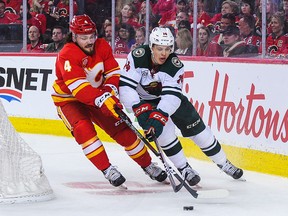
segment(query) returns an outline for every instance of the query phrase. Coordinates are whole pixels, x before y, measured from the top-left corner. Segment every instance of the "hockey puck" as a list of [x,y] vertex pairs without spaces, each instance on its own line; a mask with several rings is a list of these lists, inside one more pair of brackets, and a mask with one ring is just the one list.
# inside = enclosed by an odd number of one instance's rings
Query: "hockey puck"
[[185,206],[184,205],[183,210],[188,211],[190,211],[194,209],[194,206]]

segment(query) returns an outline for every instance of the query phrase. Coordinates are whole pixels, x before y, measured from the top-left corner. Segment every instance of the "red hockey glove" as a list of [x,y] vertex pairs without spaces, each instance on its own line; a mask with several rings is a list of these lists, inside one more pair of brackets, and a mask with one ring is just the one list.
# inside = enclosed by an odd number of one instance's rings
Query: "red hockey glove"
[[163,128],[168,120],[168,114],[159,109],[155,109],[157,110],[152,111],[147,122],[146,123],[144,130],[146,137],[149,141],[153,141],[153,132],[157,138],[160,136],[163,130]]
[[113,95],[109,92],[104,91],[100,90],[103,92],[102,95],[98,96],[95,100],[95,105],[100,108],[103,114],[107,116],[114,116],[115,118],[120,119],[119,115],[116,113],[115,108],[116,106],[121,109],[123,109],[123,107],[118,98]]
[[143,128],[144,128],[151,112],[152,112],[152,108],[153,109],[151,104],[144,102],[146,101],[141,101],[141,102],[132,106],[134,113],[134,114],[136,117],[140,126]]

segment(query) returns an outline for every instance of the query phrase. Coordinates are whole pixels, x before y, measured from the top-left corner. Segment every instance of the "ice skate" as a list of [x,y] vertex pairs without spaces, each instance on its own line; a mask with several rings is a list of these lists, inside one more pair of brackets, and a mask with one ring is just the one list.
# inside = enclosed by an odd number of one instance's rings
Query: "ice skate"
[[223,165],[217,165],[218,167],[228,175],[235,179],[239,179],[241,178],[243,174],[243,170],[239,168],[238,168],[232,164],[229,160],[226,160],[226,163]]
[[185,166],[185,167],[181,169],[178,169],[181,174],[182,174],[183,178],[187,181],[190,186],[194,186],[198,184],[199,183],[201,179],[198,173],[194,170],[192,168],[187,162]]
[[111,184],[116,187],[117,187],[123,184],[126,180],[122,175],[116,168],[115,166],[110,165],[107,169],[103,171],[103,173],[105,177],[110,183]]
[[148,167],[144,168],[143,169],[146,174],[153,180],[155,180],[159,182],[163,182],[167,177],[167,175],[165,171],[164,171],[154,163],[151,163]]

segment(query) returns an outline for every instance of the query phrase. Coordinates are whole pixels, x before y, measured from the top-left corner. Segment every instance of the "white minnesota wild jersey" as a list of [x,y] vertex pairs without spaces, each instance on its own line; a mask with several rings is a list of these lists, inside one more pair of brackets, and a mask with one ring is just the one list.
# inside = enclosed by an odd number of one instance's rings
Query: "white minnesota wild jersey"
[[151,55],[151,51],[148,45],[144,45],[132,51],[127,57],[126,63],[121,73],[120,82],[120,100],[129,111],[133,105],[138,103],[142,100],[150,100],[161,99],[158,107],[159,109],[161,105],[161,109],[170,115],[174,111],[176,107],[171,110],[163,107],[166,105],[179,106],[181,102],[184,68],[182,63],[174,53],[171,54],[163,65],[158,65],[156,66],[152,64]]

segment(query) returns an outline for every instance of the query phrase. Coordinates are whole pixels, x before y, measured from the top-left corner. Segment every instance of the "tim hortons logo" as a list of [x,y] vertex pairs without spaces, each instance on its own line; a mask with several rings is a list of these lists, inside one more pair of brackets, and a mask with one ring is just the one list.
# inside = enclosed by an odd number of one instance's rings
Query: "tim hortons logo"
[[[256,138],[260,136],[265,136],[265,138],[272,137],[275,142],[280,140],[284,143],[288,141],[288,110],[286,109],[285,113],[281,114],[278,110],[274,110],[271,108],[267,108],[261,105],[261,101],[265,103],[266,97],[264,93],[257,93],[255,84],[251,83],[250,92],[243,98],[241,98],[238,104],[234,101],[229,101],[226,97],[228,91],[229,77],[226,73],[223,81],[219,82],[220,76],[218,71],[215,72],[214,84],[210,101],[208,101],[209,108],[208,125],[216,124],[218,131],[224,130],[225,132],[229,133],[233,130],[240,134],[251,135]],[[205,109],[203,102],[201,105],[198,101],[193,102],[190,98],[191,101],[202,117]],[[186,92],[189,89],[186,85]],[[219,83],[224,83],[221,87]],[[221,98],[218,101],[217,98]]]

